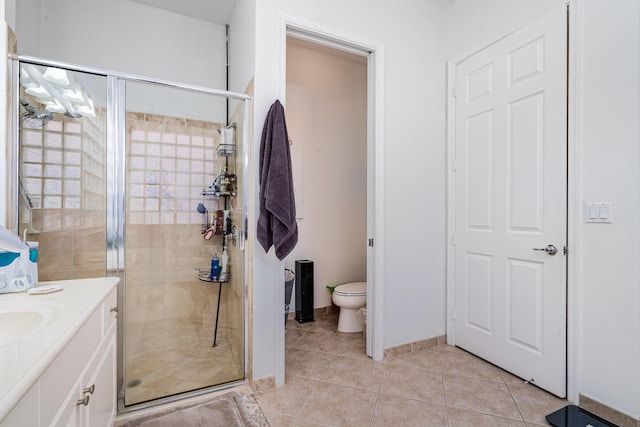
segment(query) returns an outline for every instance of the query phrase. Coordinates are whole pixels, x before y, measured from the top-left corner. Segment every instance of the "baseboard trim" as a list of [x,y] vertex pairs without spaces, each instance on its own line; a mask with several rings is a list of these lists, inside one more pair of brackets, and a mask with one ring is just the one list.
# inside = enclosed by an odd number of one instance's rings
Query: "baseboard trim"
[[250,382],[251,389],[254,394],[260,394],[265,391],[275,388],[276,382],[275,376],[269,376],[271,377],[266,377],[254,379]]
[[[329,306],[314,308],[314,317],[317,316],[327,315],[330,314],[339,313],[339,309],[337,306],[331,305],[333,306]],[[295,311],[290,311],[287,316],[287,320],[295,319],[296,313]]]
[[446,344],[446,334],[444,335],[438,336],[431,338],[388,348],[384,349],[384,358],[405,354],[422,350],[428,349],[436,346],[440,344]]
[[621,427],[640,427],[640,420],[607,405],[602,403],[597,400],[579,393],[579,407],[580,407],[602,418]]

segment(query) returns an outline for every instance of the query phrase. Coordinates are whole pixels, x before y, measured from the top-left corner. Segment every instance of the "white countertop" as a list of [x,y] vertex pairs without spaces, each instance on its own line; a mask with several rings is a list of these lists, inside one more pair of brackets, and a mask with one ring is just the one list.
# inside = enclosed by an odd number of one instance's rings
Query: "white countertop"
[[[46,314],[47,321],[45,325],[16,341],[0,346],[0,423],[36,382],[55,358],[112,290],[120,282],[118,277],[102,277],[101,278],[81,279],[39,283],[39,286],[58,285],[62,286],[62,291],[48,294],[32,295],[25,293],[0,294],[0,305],[9,302],[13,306],[31,307]],[[0,328],[11,328],[12,325],[1,324]]]

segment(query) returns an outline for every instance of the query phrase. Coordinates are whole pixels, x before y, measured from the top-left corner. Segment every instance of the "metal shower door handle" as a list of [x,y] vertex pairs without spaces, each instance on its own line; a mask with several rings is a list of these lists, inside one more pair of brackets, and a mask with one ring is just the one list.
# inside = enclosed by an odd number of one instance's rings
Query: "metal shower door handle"
[[544,251],[548,254],[551,255],[556,255],[558,251],[556,247],[554,245],[550,244],[543,248],[533,248],[533,250],[538,251]]

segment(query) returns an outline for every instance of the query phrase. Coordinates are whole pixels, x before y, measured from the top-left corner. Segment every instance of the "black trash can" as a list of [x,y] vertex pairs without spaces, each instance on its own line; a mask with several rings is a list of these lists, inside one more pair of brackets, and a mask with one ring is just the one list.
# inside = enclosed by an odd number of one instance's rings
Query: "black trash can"
[[293,288],[295,280],[295,275],[293,271],[289,269],[285,269],[285,302],[284,313],[285,327],[288,317]]

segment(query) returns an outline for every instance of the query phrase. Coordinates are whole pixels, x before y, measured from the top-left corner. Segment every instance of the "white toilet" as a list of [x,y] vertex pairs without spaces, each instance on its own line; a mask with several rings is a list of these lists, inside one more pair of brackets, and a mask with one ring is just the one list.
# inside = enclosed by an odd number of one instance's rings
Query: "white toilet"
[[364,329],[362,323],[356,316],[358,309],[366,305],[367,286],[366,282],[354,282],[336,286],[332,295],[332,300],[334,304],[340,307],[338,326],[338,332],[360,332]]

